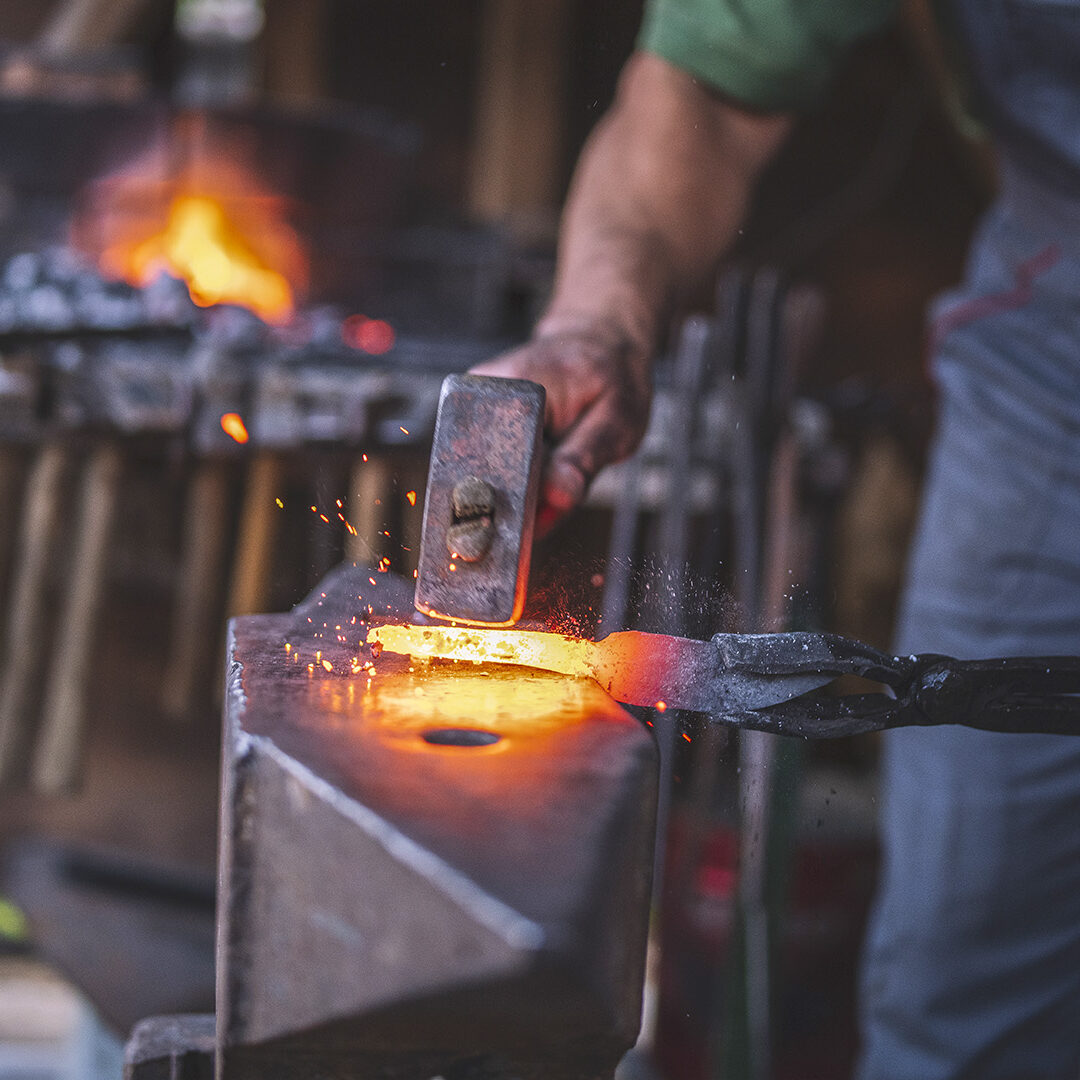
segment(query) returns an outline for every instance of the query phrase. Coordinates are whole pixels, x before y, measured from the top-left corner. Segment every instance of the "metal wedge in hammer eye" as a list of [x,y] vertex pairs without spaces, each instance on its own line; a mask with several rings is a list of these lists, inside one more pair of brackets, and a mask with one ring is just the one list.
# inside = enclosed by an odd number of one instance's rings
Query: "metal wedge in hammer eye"
[[452,492],[453,523],[447,531],[446,545],[451,557],[472,563],[479,562],[489,551],[494,535],[495,492],[489,483],[476,477],[468,477],[456,484]]
[[539,487],[545,395],[542,386],[525,380],[454,374],[443,382],[431,456],[415,595],[415,607],[429,616],[474,624],[510,626],[520,618],[524,605]]

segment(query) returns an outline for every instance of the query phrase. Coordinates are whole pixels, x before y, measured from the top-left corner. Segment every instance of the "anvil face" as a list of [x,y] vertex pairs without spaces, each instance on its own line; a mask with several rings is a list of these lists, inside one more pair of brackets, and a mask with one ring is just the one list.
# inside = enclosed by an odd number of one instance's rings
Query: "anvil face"
[[589,680],[511,668],[417,666],[388,655],[355,676],[336,656],[332,673],[295,662],[285,648],[287,616],[256,616],[232,622],[225,739],[219,944],[218,1059],[222,1077],[346,1076],[431,1077],[472,1056],[512,1063],[519,1076],[587,1077],[608,1075],[636,1035],[639,1016],[656,790],[655,748],[651,735]]

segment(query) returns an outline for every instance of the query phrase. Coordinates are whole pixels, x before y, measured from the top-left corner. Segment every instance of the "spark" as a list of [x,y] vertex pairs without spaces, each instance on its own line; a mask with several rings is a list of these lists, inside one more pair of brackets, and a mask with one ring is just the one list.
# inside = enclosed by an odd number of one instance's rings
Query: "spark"
[[292,648],[291,643],[286,642],[284,647],[286,654],[290,653]]
[[407,429],[403,426],[399,425],[399,430],[405,434],[408,435],[409,433],[408,429]]
[[275,498],[275,502],[278,507],[282,509],[284,508],[284,504],[282,500],[278,497],[279,498]]
[[336,505],[339,509],[343,507],[343,502],[340,498],[336,500]]
[[364,452],[361,456],[364,463],[368,462],[368,454]]
[[688,743],[692,742],[692,740],[690,736],[684,732],[680,734]]
[[249,441],[249,434],[243,420],[239,414],[234,412],[227,412],[221,416],[220,423],[223,431],[241,445]]
[[329,524],[329,518],[324,514],[320,514],[318,515],[323,522]]
[[[369,581],[372,585],[376,585],[377,583],[375,579],[373,577],[369,576]],[[369,614],[370,612],[370,604],[369,606]]]
[[456,572],[458,566],[453,562],[449,562],[449,570],[452,572]]
[[660,712],[666,711],[667,706],[666,702],[660,700],[655,703],[655,709]]
[[328,672],[333,672],[333,667],[331,661],[327,660],[322,660],[321,663],[323,668]]
[[415,490],[411,490],[406,493],[406,498],[410,504],[415,507],[417,499],[417,494]]

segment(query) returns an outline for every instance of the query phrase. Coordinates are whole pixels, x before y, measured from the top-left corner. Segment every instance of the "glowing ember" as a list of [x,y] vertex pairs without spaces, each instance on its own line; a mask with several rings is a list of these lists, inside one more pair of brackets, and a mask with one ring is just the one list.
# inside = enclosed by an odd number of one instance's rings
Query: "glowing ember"
[[389,351],[395,343],[395,333],[390,324],[383,320],[368,318],[360,313],[346,318],[342,326],[342,339],[348,346],[373,355],[380,355]]
[[265,264],[256,253],[248,238],[228,219],[221,203],[214,199],[199,195],[178,195],[172,200],[163,230],[128,249],[112,247],[103,254],[103,268],[138,286],[146,286],[164,271],[185,280],[195,303],[204,306],[220,303],[232,303],[248,307],[268,322],[279,324],[288,321],[294,310],[294,300],[291,286],[285,276]]
[[234,412],[228,412],[222,415],[220,422],[223,431],[240,444],[248,443],[249,434],[241,416]]

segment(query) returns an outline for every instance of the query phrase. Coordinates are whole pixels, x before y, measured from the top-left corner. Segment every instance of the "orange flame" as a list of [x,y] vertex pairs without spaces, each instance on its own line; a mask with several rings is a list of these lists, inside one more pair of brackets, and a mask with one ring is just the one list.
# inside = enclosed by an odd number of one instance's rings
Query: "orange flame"
[[282,274],[264,264],[241,231],[229,221],[221,203],[209,197],[196,195],[178,195],[170,203],[167,220],[162,231],[128,249],[112,247],[103,254],[104,267],[136,285],[145,286],[163,271],[185,279],[194,303],[204,306],[225,302],[246,306],[271,323],[285,323],[294,313],[294,300],[291,285]]

